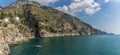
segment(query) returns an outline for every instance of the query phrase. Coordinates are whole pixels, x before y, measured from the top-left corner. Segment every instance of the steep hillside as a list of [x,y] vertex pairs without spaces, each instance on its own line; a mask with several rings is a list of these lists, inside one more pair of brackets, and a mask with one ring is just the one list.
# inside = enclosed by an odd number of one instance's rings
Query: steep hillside
[[0,13],[1,15],[2,8],[0,5]]
[[93,35],[106,34],[108,34],[104,32],[94,28],[88,24],[83,22],[77,18],[70,15],[57,10],[50,7],[45,6],[41,6],[40,4],[36,2],[30,1],[28,3],[24,1],[25,2],[20,1],[19,2],[11,4],[11,5],[5,8],[3,14],[0,15],[4,16],[0,19],[2,20],[7,19],[9,20],[6,25],[0,25],[2,26],[6,26],[7,28],[7,25],[12,24],[16,25],[16,26],[20,31],[20,32],[26,36],[31,36],[29,35],[36,36],[40,36],[37,34],[41,34],[39,35],[43,37],[53,36],[57,36],[72,35]]

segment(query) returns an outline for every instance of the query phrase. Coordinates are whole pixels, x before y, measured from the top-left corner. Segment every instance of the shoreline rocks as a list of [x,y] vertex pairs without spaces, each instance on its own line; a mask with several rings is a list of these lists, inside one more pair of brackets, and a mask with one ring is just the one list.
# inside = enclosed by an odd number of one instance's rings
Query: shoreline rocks
[[44,34],[40,37],[54,37],[67,36],[79,36],[81,34],[77,33],[48,33]]
[[12,45],[18,44],[24,42],[28,40],[30,38],[27,38],[23,35],[17,31],[15,30],[17,29],[9,29],[4,27],[0,27],[0,55],[9,55],[10,53],[10,51],[9,46]]
[[[9,55],[10,54],[10,50],[8,45],[9,44],[4,41],[4,37],[0,37],[0,55]],[[0,34],[1,36],[1,32]]]
[[[25,35],[21,34],[19,31],[19,29],[15,28],[16,27],[12,28],[0,27],[0,55],[9,55],[10,53],[10,51],[9,46],[14,45],[28,41],[30,39],[35,38],[31,36],[32,37],[25,37]],[[78,33],[47,33],[40,36],[43,38],[50,37],[54,37],[67,36],[77,36],[81,34]]]

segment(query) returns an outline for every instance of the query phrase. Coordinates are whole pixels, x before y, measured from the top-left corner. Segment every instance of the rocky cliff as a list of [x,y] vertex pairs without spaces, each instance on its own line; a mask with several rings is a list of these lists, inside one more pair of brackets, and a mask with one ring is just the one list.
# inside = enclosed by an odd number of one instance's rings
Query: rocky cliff
[[15,44],[13,45],[20,43],[21,43],[28,40],[30,38],[27,38],[23,35],[20,33],[19,34],[19,29],[18,29],[14,27],[13,28],[9,27],[0,27],[0,55],[9,55],[10,53],[9,46]]
[[[36,33],[41,35],[41,37],[45,37],[46,35],[46,37],[51,36],[55,36],[53,35],[57,36],[64,35],[62,36],[67,35],[93,35],[108,34],[95,28],[86,23],[83,22],[77,18],[68,14],[62,12],[57,10],[50,7],[45,6],[41,6],[40,4],[36,2],[30,1],[28,3],[24,1],[25,2],[20,1],[16,3],[14,3],[4,9],[4,13],[3,11],[5,17],[9,17],[10,23],[11,23],[17,26],[21,33],[23,33],[25,35],[32,34],[30,35],[37,36]],[[18,21],[16,20],[19,19]],[[37,33],[38,32],[40,33]]]

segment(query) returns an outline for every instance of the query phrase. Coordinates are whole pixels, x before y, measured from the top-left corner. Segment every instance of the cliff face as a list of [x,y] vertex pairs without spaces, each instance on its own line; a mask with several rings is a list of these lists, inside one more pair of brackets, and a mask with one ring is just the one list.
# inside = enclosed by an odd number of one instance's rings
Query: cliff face
[[[19,1],[21,2],[14,3],[4,9],[4,13],[5,13],[7,17],[10,17],[10,23],[11,23],[17,26],[21,33],[23,33],[25,35],[31,34],[31,35],[35,36],[36,33],[41,35],[43,37],[53,36],[70,35],[93,35],[106,34],[108,33],[106,33],[95,28],[94,28],[88,24],[83,22],[77,18],[68,14],[62,12],[57,10],[50,7],[44,6],[40,6],[40,4],[36,2],[28,2],[29,6],[30,7],[25,8],[27,7],[25,7],[27,2],[23,2]],[[17,21],[15,20],[17,16],[18,19],[19,17],[19,21]],[[30,11],[29,13],[25,13],[27,10]],[[29,17],[25,15],[28,14],[29,14]],[[39,30],[40,31],[36,31],[35,29]],[[30,9],[27,9],[28,8]],[[38,32],[40,33],[37,33]]]
[[18,29],[14,27],[15,28],[12,28],[8,27],[10,28],[6,27],[0,27],[0,55],[9,55],[10,53],[9,45],[16,44],[23,42],[29,39],[27,38],[23,35],[21,33],[20,34]]

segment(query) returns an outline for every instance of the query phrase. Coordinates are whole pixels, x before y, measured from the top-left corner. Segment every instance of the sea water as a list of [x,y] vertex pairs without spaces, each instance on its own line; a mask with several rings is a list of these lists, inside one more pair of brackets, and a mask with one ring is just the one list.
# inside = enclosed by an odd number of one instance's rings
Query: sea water
[[58,37],[46,38],[36,39],[32,39],[27,42],[14,46],[10,47],[11,51],[11,55],[120,55],[120,36],[118,35],[94,35],[90,36],[74,36]]

